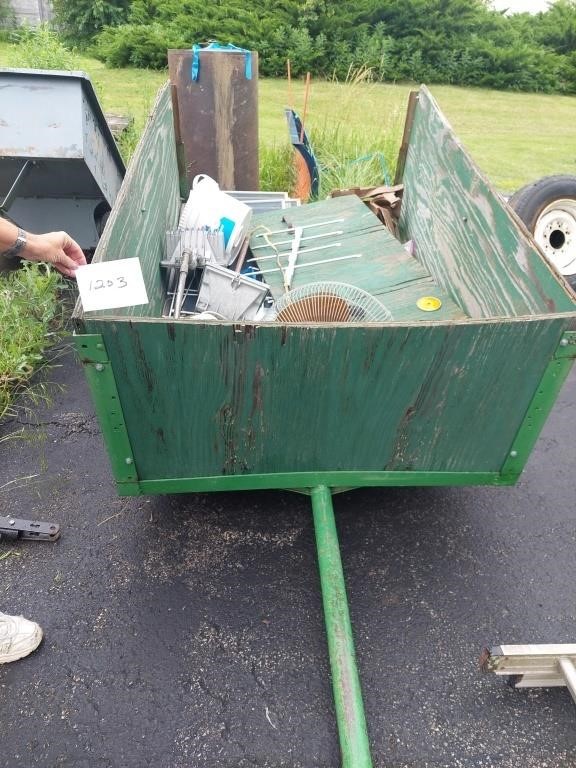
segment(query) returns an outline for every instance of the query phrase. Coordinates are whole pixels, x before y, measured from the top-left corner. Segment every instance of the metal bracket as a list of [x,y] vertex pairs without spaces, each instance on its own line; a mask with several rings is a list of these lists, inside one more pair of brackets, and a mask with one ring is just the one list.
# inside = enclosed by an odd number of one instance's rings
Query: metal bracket
[[60,536],[60,526],[56,524],[44,522],[0,516],[0,542],[4,539],[18,539],[44,541],[56,541]]
[[103,338],[100,334],[75,335],[75,344],[89,384],[110,459],[114,476],[119,488],[122,487],[131,494],[138,493],[138,477],[131,445],[111,362],[110,362]]
[[565,331],[554,355],[555,359],[576,359],[576,332],[572,331]]
[[573,361],[576,357],[576,332],[564,331],[552,358],[549,363],[512,445],[508,455],[501,469],[501,475],[505,477],[518,478],[556,400],[558,394],[572,367]]

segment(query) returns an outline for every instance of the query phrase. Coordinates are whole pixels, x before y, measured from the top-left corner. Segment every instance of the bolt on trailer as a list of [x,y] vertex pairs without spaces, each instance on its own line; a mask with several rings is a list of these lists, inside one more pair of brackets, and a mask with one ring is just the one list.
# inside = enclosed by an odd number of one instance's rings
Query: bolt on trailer
[[[291,290],[329,281],[355,285],[388,311],[375,320],[361,301],[324,288],[312,313],[309,294],[299,301],[309,315],[255,314],[249,319],[221,319],[217,313],[166,313],[165,232],[177,229],[182,201],[170,89],[166,86],[160,93],[93,260],[104,265],[125,258],[139,258],[149,303],[112,310],[75,311],[76,344],[93,397],[120,495],[271,489],[291,489],[311,496],[342,760],[346,768],[372,765],[332,504],[338,490],[369,486],[511,485],[517,481],[576,355],[576,300],[567,283],[550,266],[521,222],[479,172],[451,130],[426,87],[410,98],[396,181],[404,185],[397,240],[356,197],[340,197],[284,211],[269,212],[253,218],[246,263],[255,259],[275,307],[286,294],[284,282],[291,263]],[[307,238],[325,226],[332,227],[331,249],[304,253],[327,243]],[[344,314],[324,314],[328,303]],[[189,292],[192,303],[199,292],[192,283]]]

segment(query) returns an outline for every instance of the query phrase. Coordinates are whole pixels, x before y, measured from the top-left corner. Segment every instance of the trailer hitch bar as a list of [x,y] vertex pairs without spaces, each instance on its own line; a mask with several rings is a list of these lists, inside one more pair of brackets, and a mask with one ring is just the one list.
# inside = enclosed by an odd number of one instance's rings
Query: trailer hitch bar
[[352,629],[347,599],[346,590],[330,488],[321,485],[311,489],[311,497],[325,622],[341,756],[341,768],[372,768],[369,740],[354,646]]

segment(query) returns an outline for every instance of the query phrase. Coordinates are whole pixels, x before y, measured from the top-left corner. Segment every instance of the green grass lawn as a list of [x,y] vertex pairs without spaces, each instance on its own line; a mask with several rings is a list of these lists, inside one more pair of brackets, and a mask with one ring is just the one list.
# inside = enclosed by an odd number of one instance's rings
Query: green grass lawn
[[[430,89],[455,131],[481,169],[499,189],[508,193],[541,176],[560,173],[576,174],[576,97],[505,92],[432,85]],[[408,94],[414,85],[363,84],[349,85],[319,82],[313,84],[309,107],[309,127],[313,138],[315,128],[338,121],[370,138],[390,132],[398,142],[400,138]],[[283,135],[282,108],[286,99],[286,82],[265,80],[260,85],[260,116],[262,141],[280,140]],[[303,86],[295,89],[295,104],[300,108],[303,102]]]
[[[431,90],[460,138],[481,169],[501,191],[511,192],[526,183],[544,175],[563,173],[576,174],[576,97],[502,92],[431,85]],[[357,157],[382,147],[392,155],[400,140],[408,92],[415,86],[361,83],[352,85],[313,81],[309,104],[307,126],[314,144],[328,145],[338,142],[344,135]],[[78,66],[91,76],[105,110],[134,115],[137,132],[142,129],[159,87],[167,78],[167,73],[132,69],[109,69],[94,59],[78,57]],[[288,100],[287,82],[279,80],[261,80],[259,85],[260,141],[266,146],[284,146],[288,140],[283,110]],[[293,106],[301,112],[304,92],[303,82],[293,83]],[[11,65],[11,46],[0,43],[0,66]]]

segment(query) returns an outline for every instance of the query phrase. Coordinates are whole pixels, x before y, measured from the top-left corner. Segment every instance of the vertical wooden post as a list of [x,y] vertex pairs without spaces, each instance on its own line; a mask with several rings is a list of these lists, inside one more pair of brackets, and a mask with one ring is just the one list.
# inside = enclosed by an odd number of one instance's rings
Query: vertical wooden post
[[[195,53],[191,50],[168,50],[168,60],[171,84],[176,88],[179,119],[179,134],[183,143],[187,177],[189,182],[199,173],[205,173],[214,178],[224,190],[259,190],[258,128],[258,54],[254,52],[228,51],[198,51],[198,71],[195,80],[192,76],[192,67]],[[251,77],[247,77],[246,56],[250,57]]]

